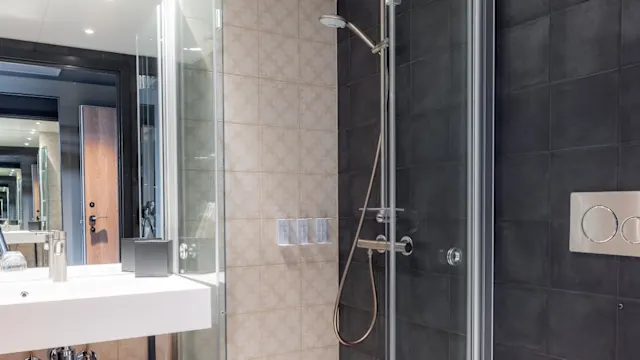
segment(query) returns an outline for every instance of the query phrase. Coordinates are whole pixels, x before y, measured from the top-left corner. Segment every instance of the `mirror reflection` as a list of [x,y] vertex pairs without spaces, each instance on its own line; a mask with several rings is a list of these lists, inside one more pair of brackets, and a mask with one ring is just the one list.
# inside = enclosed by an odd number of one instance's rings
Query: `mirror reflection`
[[21,169],[17,168],[0,168],[0,182],[2,189],[3,209],[0,218],[2,225],[12,226],[16,227],[23,222],[21,220],[22,215],[20,211],[21,200]]
[[[35,46],[38,50],[10,57],[0,51],[0,171],[0,226],[9,251],[21,251],[30,267],[47,266],[51,263],[48,239],[59,230],[65,233],[65,256],[69,265],[111,264],[125,262],[127,244],[142,239],[151,241],[166,237],[169,227],[163,220],[167,211],[162,173],[165,154],[158,150],[162,147],[163,99],[179,102],[174,106],[190,132],[210,132],[212,114],[210,84],[212,34],[208,26],[189,20],[176,40],[180,49],[179,72],[180,94],[163,93],[161,72],[163,61],[160,53],[173,54],[174,50],[166,48],[159,36],[163,9],[154,2],[142,21],[135,21],[135,34],[128,45],[121,41],[105,47],[99,44],[41,44],[17,40],[11,43],[21,48]],[[179,169],[178,182],[200,180],[191,178],[197,171],[213,171],[213,142],[196,139],[176,161],[189,163]],[[174,237],[182,236],[197,241],[192,232],[203,234],[202,216],[212,223],[212,196],[198,197],[197,206],[188,206],[188,225],[181,225]],[[170,134],[181,139],[195,136],[178,127]],[[178,197],[187,194],[176,193],[173,200],[177,209]],[[201,103],[201,110],[186,111]]]
[[54,231],[64,231],[66,236],[65,256],[70,265],[120,262],[119,246],[121,221],[120,202],[120,138],[117,105],[117,75],[69,66],[0,61],[0,185],[2,189],[0,225],[8,250],[22,253],[29,267],[49,266],[48,236]]
[[0,118],[0,172],[1,204],[0,226],[5,237],[9,250],[22,252],[29,266],[45,266],[43,237],[28,237],[29,232],[62,228],[62,214],[60,204],[61,191],[59,178],[60,156],[59,122],[51,118],[18,117],[15,110],[12,114],[6,109]]

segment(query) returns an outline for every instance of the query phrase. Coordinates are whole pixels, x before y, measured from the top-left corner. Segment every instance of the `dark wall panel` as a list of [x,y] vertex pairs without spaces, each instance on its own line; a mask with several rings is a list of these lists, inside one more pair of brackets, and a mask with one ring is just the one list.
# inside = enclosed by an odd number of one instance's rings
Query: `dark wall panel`
[[640,0],[497,0],[498,28],[497,36],[499,61],[496,71],[498,80],[496,144],[496,234],[495,275],[496,359],[626,360],[639,358],[636,324],[640,321],[637,299],[640,282],[640,259],[569,252],[569,195],[575,191],[640,190],[640,110],[638,96],[640,92],[640,25],[639,18]]

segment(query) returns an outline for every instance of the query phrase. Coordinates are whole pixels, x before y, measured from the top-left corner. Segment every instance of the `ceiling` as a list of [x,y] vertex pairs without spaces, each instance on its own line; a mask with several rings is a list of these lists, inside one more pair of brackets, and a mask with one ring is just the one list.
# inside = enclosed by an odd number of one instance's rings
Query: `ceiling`
[[50,121],[43,121],[27,119],[23,119],[0,117],[0,147],[26,147],[35,148],[39,147],[38,137],[40,132],[49,132],[58,133],[58,122]]
[[[4,0],[0,0],[0,37],[50,44],[136,55],[136,34],[149,28],[156,18],[156,7],[162,0]],[[85,29],[91,29],[95,32],[89,35],[85,33]]]

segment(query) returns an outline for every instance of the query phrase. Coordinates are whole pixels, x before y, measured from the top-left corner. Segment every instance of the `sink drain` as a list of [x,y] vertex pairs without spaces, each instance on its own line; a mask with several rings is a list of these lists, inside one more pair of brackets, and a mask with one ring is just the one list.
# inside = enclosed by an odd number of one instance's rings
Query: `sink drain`
[[23,298],[25,298],[30,294],[26,291],[22,291],[20,294],[20,296]]

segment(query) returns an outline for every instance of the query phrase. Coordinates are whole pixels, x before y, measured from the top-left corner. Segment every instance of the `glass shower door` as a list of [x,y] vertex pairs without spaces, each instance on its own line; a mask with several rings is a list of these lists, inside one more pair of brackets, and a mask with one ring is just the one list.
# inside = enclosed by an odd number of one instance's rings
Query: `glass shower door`
[[486,350],[491,341],[491,326],[484,321],[486,297],[483,291],[483,257],[491,252],[492,221],[491,196],[485,197],[492,185],[490,179],[492,154],[488,128],[492,122],[492,114],[488,115],[492,82],[485,79],[487,61],[492,62],[491,35],[484,27],[491,28],[492,21],[485,18],[490,12],[491,1],[471,0],[436,0],[424,2],[400,3],[394,9],[388,7],[390,47],[389,61],[390,77],[395,87],[395,96],[389,99],[389,185],[396,198],[389,206],[397,208],[397,221],[388,225],[388,235],[394,234],[396,243],[409,236],[414,242],[413,254],[407,256],[394,252],[387,255],[388,282],[387,289],[387,327],[388,359],[409,360],[426,356],[432,359],[470,360],[491,359]]
[[[398,212],[396,242],[407,236],[413,240],[414,252],[408,256],[390,252],[388,262],[396,256],[396,273],[390,273],[389,292],[395,280],[395,311],[389,307],[390,318],[395,318],[395,324],[389,324],[390,333],[395,325],[395,353],[398,360],[416,359],[427,354],[430,358],[440,360],[461,360],[466,358],[467,295],[466,256],[467,223],[469,202],[467,198],[467,136],[468,126],[466,84],[468,56],[466,36],[466,0],[437,0],[417,3],[410,7],[403,4],[396,8],[395,25],[396,34],[395,67],[396,101],[395,112],[396,133],[395,170],[395,187]],[[390,149],[390,157],[395,155]]]
[[[341,359],[366,358],[396,360],[427,358],[439,360],[458,359],[478,360],[485,334],[490,345],[491,329],[482,325],[483,304],[490,303],[479,296],[483,282],[481,254],[492,254],[483,245],[491,243],[485,224],[491,224],[489,198],[483,189],[492,187],[490,180],[484,179],[484,168],[491,172],[489,144],[489,115],[485,114],[492,92],[484,61],[493,55],[490,42],[492,34],[483,29],[490,27],[491,1],[477,0],[387,1],[338,1],[338,15],[342,18],[326,17],[323,23],[339,26],[348,20],[348,30],[338,34],[339,121],[341,177],[341,274],[348,274],[340,302],[340,329],[348,340],[360,339],[375,319],[373,330],[364,341],[341,347]],[[374,273],[371,277],[367,252],[359,249],[350,255],[351,244],[358,239],[390,241],[388,245],[369,241],[370,246],[390,246],[384,255],[373,254]],[[372,169],[376,170],[375,189],[368,205],[363,205]],[[406,256],[394,248],[408,238],[413,242],[412,252]],[[372,165],[380,132],[383,136],[380,166]],[[375,280],[379,307],[372,306],[370,278]],[[367,215],[359,232],[358,225],[363,206]]]
[[223,176],[222,130],[221,73],[221,55],[220,2],[203,0],[178,1],[175,13],[176,82],[179,90],[176,107],[178,115],[177,134],[179,187],[179,228],[177,232],[179,243],[179,254],[178,273],[212,287],[212,329],[181,333],[178,338],[178,353],[181,360],[196,360],[225,359],[224,274],[224,227]]
[[140,148],[141,206],[140,234],[173,240],[173,272],[211,287],[211,311],[212,329],[186,332],[155,339],[171,345],[163,344],[163,351],[169,351],[180,360],[225,359],[224,274],[224,216],[222,169],[223,159],[221,148],[221,82],[217,81],[221,63],[221,31],[219,27],[219,2],[207,0],[163,0],[158,6],[156,16],[138,36],[138,73]]

